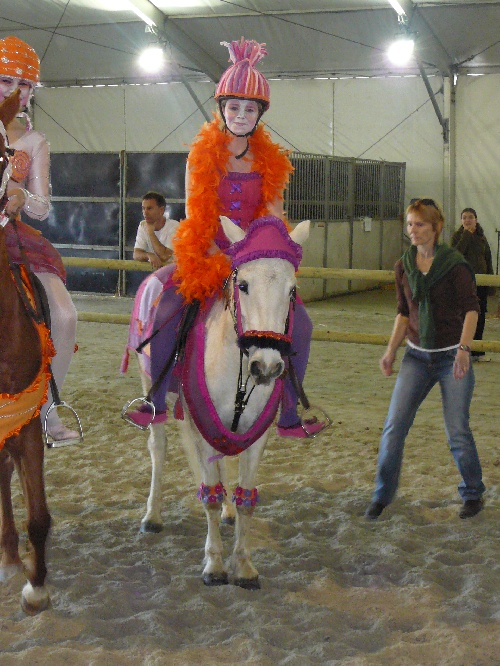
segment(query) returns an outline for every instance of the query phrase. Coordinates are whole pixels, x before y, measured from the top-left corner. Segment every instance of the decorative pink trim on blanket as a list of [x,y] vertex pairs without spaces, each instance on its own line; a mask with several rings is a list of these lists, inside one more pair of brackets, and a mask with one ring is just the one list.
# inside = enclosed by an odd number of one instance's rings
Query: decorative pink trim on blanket
[[272,423],[276,415],[283,392],[283,380],[277,379],[270,397],[264,409],[252,427],[245,433],[233,433],[223,424],[212,401],[206,382],[204,367],[205,343],[205,317],[209,311],[208,307],[199,313],[197,320],[188,338],[182,377],[182,390],[190,412],[197,427],[204,439],[221,454],[230,456],[237,455],[246,449],[265,433]]

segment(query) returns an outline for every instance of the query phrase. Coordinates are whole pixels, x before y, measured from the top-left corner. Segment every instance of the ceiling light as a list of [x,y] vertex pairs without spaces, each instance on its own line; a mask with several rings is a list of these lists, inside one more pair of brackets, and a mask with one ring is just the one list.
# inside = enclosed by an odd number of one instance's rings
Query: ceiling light
[[390,4],[393,8],[398,14],[400,16],[405,16],[405,11],[401,5],[397,0],[388,0]]
[[160,71],[165,62],[165,56],[163,48],[161,46],[155,45],[147,48],[139,55],[139,63],[142,68],[149,73],[156,73]]
[[388,57],[391,62],[396,65],[403,66],[407,64],[413,55],[414,47],[414,40],[409,37],[400,37],[392,43],[387,52]]

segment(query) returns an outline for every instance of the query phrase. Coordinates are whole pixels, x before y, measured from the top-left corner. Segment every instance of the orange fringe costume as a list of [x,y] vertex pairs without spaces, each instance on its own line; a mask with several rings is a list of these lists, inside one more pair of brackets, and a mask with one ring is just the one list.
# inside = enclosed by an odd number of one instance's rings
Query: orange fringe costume
[[[37,330],[40,339],[41,355],[40,370],[31,385],[18,394],[0,393],[0,452],[3,448],[6,440],[11,437],[19,434],[22,428],[40,413],[40,407],[46,402],[50,377],[50,359],[56,354],[50,335],[50,331],[44,323],[39,324],[33,323]],[[23,274],[23,281],[28,284],[25,276]],[[20,269],[24,272],[24,266]]]
[[[188,159],[190,179],[189,206],[189,217],[181,222],[173,245],[177,265],[173,277],[179,291],[187,302],[197,299],[202,303],[222,289],[222,285],[230,272],[230,259],[221,251],[209,255],[220,224],[219,216],[224,213],[219,197],[219,183],[227,173],[227,165],[231,156],[228,145],[232,137],[220,129],[219,120],[215,116],[212,122],[204,124],[191,147]],[[259,125],[248,139],[253,158],[252,171],[257,172],[262,176],[262,198],[254,218],[268,215],[268,205],[283,197],[283,192],[293,168],[288,157],[289,152],[273,142],[268,131]]]

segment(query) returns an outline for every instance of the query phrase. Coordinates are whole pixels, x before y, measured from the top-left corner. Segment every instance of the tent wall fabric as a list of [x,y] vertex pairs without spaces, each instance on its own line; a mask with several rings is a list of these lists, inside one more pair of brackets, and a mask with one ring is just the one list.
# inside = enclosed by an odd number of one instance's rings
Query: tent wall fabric
[[[264,118],[274,139],[293,151],[341,157],[351,157],[406,163],[405,205],[414,196],[429,196],[444,203],[450,174],[445,171],[445,148],[441,129],[421,77],[406,77],[330,79],[271,81],[272,106]],[[182,82],[163,85],[144,85],[74,88],[41,88],[36,91],[35,126],[46,134],[54,151],[186,151],[204,119]],[[497,246],[497,212],[500,208],[500,193],[496,185],[499,176],[497,156],[500,152],[500,136],[496,130],[500,124],[500,73],[480,77],[462,76],[458,78],[454,103],[456,110],[456,128],[452,136],[456,155],[454,208],[456,219],[448,220],[447,240],[458,223],[460,210],[467,205],[475,208],[494,254]],[[213,83],[198,83],[191,86],[210,112],[213,108]],[[429,78],[439,104],[443,109],[443,78],[437,76]]]

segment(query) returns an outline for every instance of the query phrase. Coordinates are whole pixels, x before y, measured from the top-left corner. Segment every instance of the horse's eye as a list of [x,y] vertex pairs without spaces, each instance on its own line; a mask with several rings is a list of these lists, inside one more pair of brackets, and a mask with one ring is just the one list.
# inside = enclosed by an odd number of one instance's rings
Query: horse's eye
[[248,283],[244,281],[242,281],[238,283],[238,287],[240,291],[246,294],[248,294]]
[[295,301],[296,299],[296,286],[294,286],[290,291],[290,299],[291,301]]

